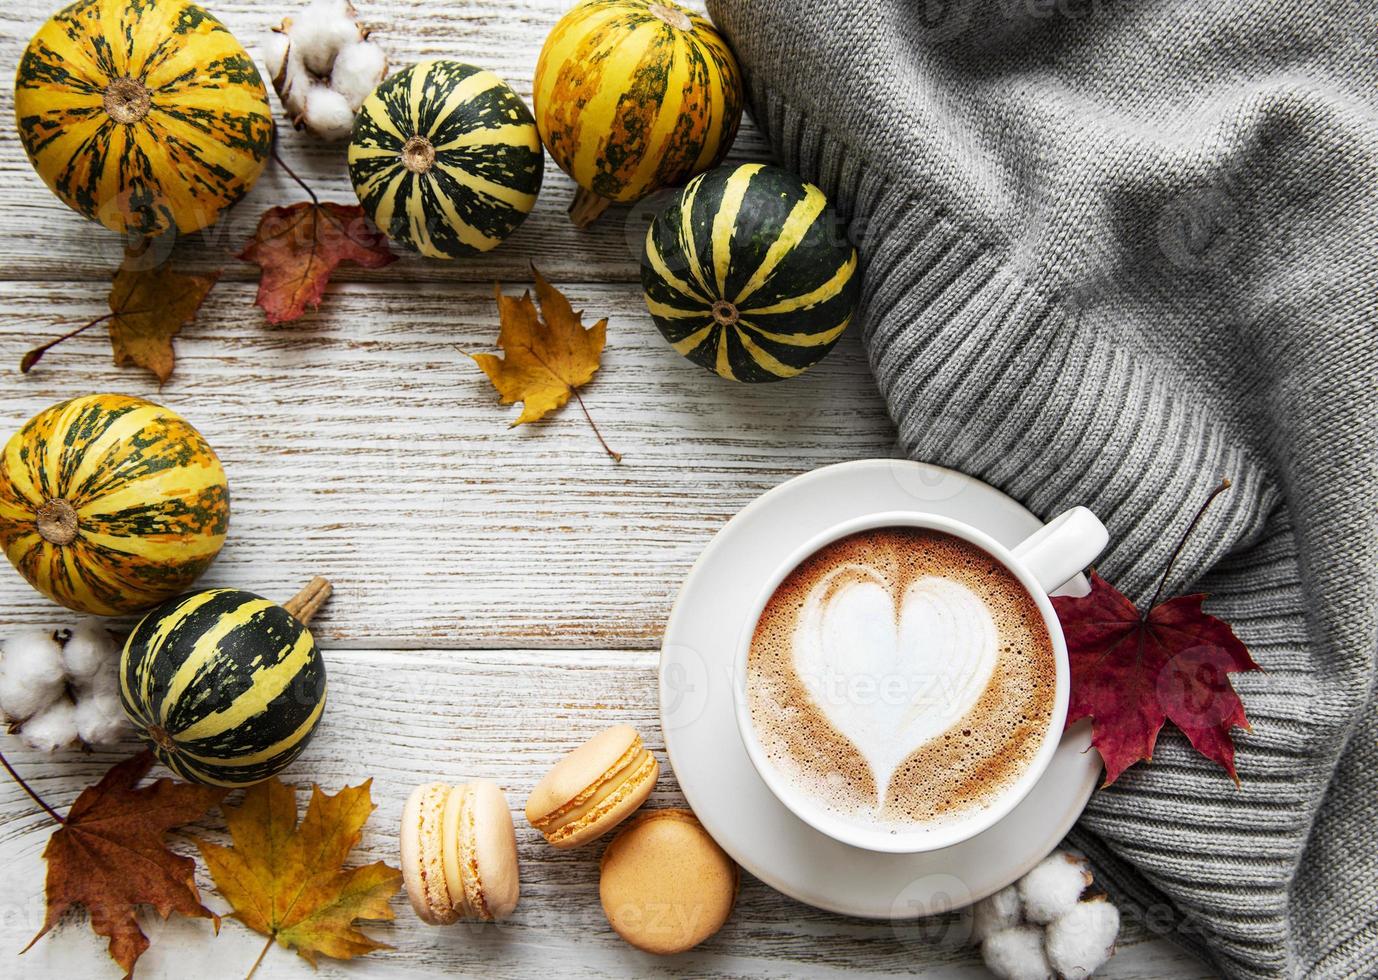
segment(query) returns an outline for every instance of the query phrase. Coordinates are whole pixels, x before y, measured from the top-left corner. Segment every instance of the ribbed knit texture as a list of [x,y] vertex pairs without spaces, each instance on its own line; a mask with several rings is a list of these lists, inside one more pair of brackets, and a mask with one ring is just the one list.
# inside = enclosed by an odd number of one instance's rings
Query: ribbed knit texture
[[1378,15],[1370,2],[1237,0],[1216,3],[873,0],[843,5],[781,0],[707,0],[746,68],[755,116],[785,166],[820,184],[836,202],[866,263],[862,327],[871,362],[908,454],[977,474],[1047,517],[1072,504],[1088,504],[1112,530],[1099,570],[1135,600],[1145,602],[1189,518],[1223,475],[1234,480],[1186,548],[1168,594],[1191,588],[1213,594],[1206,609],[1232,623],[1266,673],[1234,676],[1254,729],[1236,736],[1241,789],[1167,728],[1152,760],[1095,795],[1074,836],[1129,915],[1195,949],[1228,976],[1372,976],[1378,965],[1378,716],[1373,699],[1378,594]]

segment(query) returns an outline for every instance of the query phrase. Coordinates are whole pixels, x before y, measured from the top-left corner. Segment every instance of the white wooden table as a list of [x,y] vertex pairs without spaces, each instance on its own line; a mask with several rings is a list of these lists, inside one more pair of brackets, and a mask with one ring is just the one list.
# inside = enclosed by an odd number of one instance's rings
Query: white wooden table
[[[300,190],[275,168],[220,226],[178,246],[182,267],[224,271],[198,319],[177,339],[178,370],[163,391],[145,372],[113,368],[106,338],[96,330],[55,350],[26,378],[16,368],[27,348],[101,313],[121,243],[63,208],[31,170],[11,125],[0,126],[0,438],[46,405],[87,392],[118,391],[155,398],[194,421],[223,458],[234,493],[230,542],[203,584],[238,586],[286,599],[315,572],[330,577],[338,591],[314,630],[327,649],[332,701],[319,734],[287,777],[333,790],[372,777],[377,810],[356,856],[396,863],[397,823],[404,797],[419,780],[485,777],[504,786],[517,817],[523,892],[518,914],[502,927],[427,929],[398,896],[396,922],[370,930],[397,950],[345,966],[325,960],[317,976],[724,974],[770,976],[851,972],[981,977],[979,958],[955,941],[952,918],[904,925],[848,919],[796,904],[747,876],[732,920],[711,943],[675,959],[657,960],[627,947],[608,929],[597,900],[597,846],[564,853],[546,847],[520,814],[527,790],[563,751],[612,721],[633,723],[663,757],[654,685],[659,635],[682,576],[719,526],[752,498],[789,477],[838,460],[889,455],[894,433],[854,334],[814,371],[786,384],[750,388],[717,381],[671,352],[645,313],[636,281],[641,217],[616,208],[586,234],[565,219],[573,184],[550,163],[538,209],[507,245],[481,259],[444,265],[408,257],[377,273],[343,269],[317,315],[270,330],[253,304],[255,268],[235,260],[265,207],[303,200]],[[497,330],[491,283],[525,288],[530,260],[593,316],[609,316],[609,350],[585,400],[625,462],[611,463],[576,408],[517,431],[481,373],[457,349],[491,349]],[[499,72],[527,99],[539,46],[568,0],[361,0],[362,13],[399,67],[437,55],[476,62]],[[41,925],[46,817],[9,781],[0,781],[0,861],[7,883],[0,904],[0,971],[6,975],[117,977],[102,941],[76,916],[21,959],[10,960]],[[230,920],[216,939],[204,921],[161,923],[150,913],[140,976],[237,976],[249,969],[262,939]],[[119,754],[38,756],[2,735],[5,751],[49,801],[62,809]],[[1105,977],[1209,976],[1201,965],[1130,922]],[[324,147],[284,127],[281,151],[325,199],[353,203],[340,147]],[[0,629],[71,622],[4,565],[0,569]],[[9,0],[0,7],[0,63],[10,78],[25,44],[58,0]],[[289,9],[255,0],[222,0],[211,7],[250,48]],[[313,976],[304,960],[275,949],[263,976]],[[766,159],[765,141],[747,124],[733,159]],[[665,766],[651,806],[683,805],[673,773]],[[0,89],[0,120],[12,119],[12,90]],[[202,876],[206,902],[226,907]]]

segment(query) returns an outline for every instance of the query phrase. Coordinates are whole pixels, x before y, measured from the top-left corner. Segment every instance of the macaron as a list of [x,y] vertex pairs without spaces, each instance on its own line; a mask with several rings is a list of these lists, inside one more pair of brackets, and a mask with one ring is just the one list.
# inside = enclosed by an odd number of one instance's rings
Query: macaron
[[563,757],[532,790],[526,805],[527,820],[556,848],[577,847],[606,833],[631,815],[648,797],[655,785],[659,770],[658,762],[631,726],[617,725],[598,734]]
[[491,782],[475,781],[456,786],[433,782],[415,788],[404,806],[400,836],[401,866],[409,899],[418,916],[429,925],[446,925],[462,918],[489,921],[504,918],[518,906],[519,880],[515,827],[503,792]]
[[738,868],[688,810],[665,809],[645,812],[629,823],[610,843],[601,858],[600,898],[605,913],[615,932],[630,944],[647,952],[665,955],[686,951],[713,936],[727,920],[735,902],[739,880]]

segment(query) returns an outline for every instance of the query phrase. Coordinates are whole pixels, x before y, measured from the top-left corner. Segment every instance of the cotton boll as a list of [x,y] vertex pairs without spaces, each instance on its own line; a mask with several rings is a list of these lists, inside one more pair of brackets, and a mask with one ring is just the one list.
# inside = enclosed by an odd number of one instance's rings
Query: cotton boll
[[87,696],[79,698],[75,707],[75,723],[77,735],[83,743],[95,747],[111,746],[119,742],[125,733],[132,731],[132,727],[125,714],[117,695],[107,691],[92,691]]
[[293,31],[293,39],[298,46],[304,64],[315,76],[326,77],[331,74],[339,49],[361,40],[361,33],[349,3],[328,0],[311,4],[298,18]]
[[1067,980],[1083,980],[1104,964],[1113,954],[1120,923],[1120,916],[1115,906],[1104,900],[1092,900],[1079,903],[1047,927],[1045,942],[1046,954],[1051,967]]
[[1017,886],[1011,885],[974,904],[972,912],[972,943],[980,943],[993,933],[1019,924],[1022,917],[1022,905]]
[[281,75],[287,63],[290,46],[290,40],[284,31],[271,31],[264,36],[262,44],[264,62],[270,77],[276,79]]
[[387,67],[387,58],[381,46],[371,42],[362,42],[349,45],[340,51],[336,59],[331,81],[332,88],[344,96],[352,108],[356,111],[384,78]]
[[65,697],[61,697],[25,721],[19,732],[25,744],[38,751],[53,752],[77,742],[78,737],[75,705]]
[[992,974],[1004,980],[1051,980],[1053,972],[1044,951],[1044,931],[1036,926],[1016,926],[995,932],[988,936],[982,944],[982,955],[986,966]]
[[61,646],[51,632],[31,631],[8,637],[0,650],[0,709],[10,721],[18,722],[30,718],[61,697],[65,689],[65,675]]
[[105,665],[117,657],[116,644],[104,628],[98,621],[89,619],[81,622],[71,632],[61,651],[62,660],[68,677],[76,681],[83,680],[93,676]]
[[1093,880],[1086,862],[1065,852],[1058,851],[1047,857],[1018,883],[1019,894],[1024,904],[1025,916],[1030,922],[1045,924],[1054,920],[1075,906],[1084,890]]
[[347,138],[353,133],[354,111],[342,94],[320,85],[314,85],[307,96],[304,120],[311,131],[323,139],[334,140]]

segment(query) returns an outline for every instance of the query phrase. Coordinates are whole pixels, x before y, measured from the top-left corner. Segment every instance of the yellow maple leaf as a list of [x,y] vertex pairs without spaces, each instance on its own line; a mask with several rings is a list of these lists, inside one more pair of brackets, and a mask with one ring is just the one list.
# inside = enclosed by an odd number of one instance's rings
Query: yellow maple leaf
[[330,797],[314,785],[306,814],[298,826],[295,791],[275,778],[249,787],[239,807],[222,807],[232,842],[230,848],[198,840],[200,851],[219,892],[234,909],[232,916],[268,938],[258,962],[275,941],[285,948],[292,948],[315,966],[317,954],[343,960],[390,947],[372,939],[355,928],[356,920],[393,920],[389,900],[400,888],[401,873],[382,862],[342,870],[342,865],[361,838],[362,827],[375,807],[371,801],[371,780]]
[[523,410],[512,426],[539,420],[568,402],[572,394],[576,398],[608,455],[620,462],[621,456],[610,449],[598,431],[577,389],[589,382],[597,371],[606,341],[606,318],[585,329],[581,313],[575,312],[566,297],[533,268],[539,312],[528,291],[519,298],[503,295],[500,284],[494,286],[500,321],[498,346],[506,355],[468,354],[492,381],[503,405],[523,401]]

